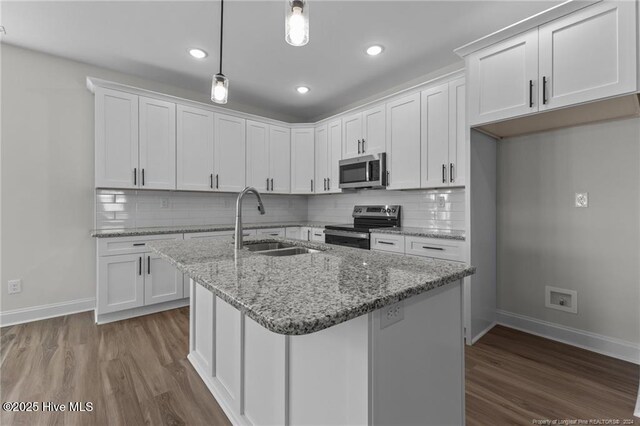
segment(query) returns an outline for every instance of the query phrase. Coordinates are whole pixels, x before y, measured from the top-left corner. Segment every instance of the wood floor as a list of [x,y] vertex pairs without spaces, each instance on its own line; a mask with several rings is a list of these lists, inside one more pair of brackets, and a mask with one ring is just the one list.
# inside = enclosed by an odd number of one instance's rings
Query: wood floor
[[[87,313],[2,328],[0,334],[0,398],[3,402],[14,401],[93,402],[92,412],[48,412],[26,413],[0,412],[0,425],[228,425],[228,421],[186,358],[188,347],[188,307],[175,310],[100,326],[94,324],[92,314]],[[531,425],[533,419],[632,419],[640,425],[640,419],[632,417],[640,371],[638,366],[502,327],[496,327],[466,352],[466,397],[468,425]]]

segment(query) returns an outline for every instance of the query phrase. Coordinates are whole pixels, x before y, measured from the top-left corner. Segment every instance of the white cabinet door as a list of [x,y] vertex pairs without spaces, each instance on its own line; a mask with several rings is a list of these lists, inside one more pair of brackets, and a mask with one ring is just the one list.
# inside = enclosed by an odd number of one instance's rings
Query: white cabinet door
[[245,153],[246,149],[245,130],[245,120],[237,117],[221,114],[214,114],[214,167],[215,171],[214,184],[215,189],[219,191],[238,192],[245,188]]
[[175,104],[150,98],[139,97],[139,165],[141,170],[140,179],[140,188],[151,189],[176,189],[176,117]]
[[329,151],[328,144],[328,135],[327,126],[323,125],[315,129],[315,183],[314,193],[324,193],[328,191],[328,186],[327,182],[328,176],[328,162],[329,160],[328,155]]
[[95,139],[96,143],[95,160],[95,186],[103,188],[135,188],[139,185],[136,175],[138,167],[138,96],[122,92],[97,87],[95,94]]
[[270,184],[271,192],[276,193],[287,194],[291,192],[291,131],[287,128],[275,126],[270,126],[269,133],[270,180]]
[[253,186],[262,192],[270,190],[269,171],[269,159],[270,155],[269,148],[269,132],[268,125],[263,123],[252,121],[247,121],[246,126],[247,153],[246,154],[246,182],[247,186]]
[[[445,83],[426,90],[421,93],[422,101],[421,119],[422,125],[421,144],[422,160],[421,183],[423,188],[428,188],[448,186],[449,142],[449,85]],[[391,181],[393,182],[393,175]]]
[[636,92],[637,80],[636,67],[637,37],[635,21],[635,12],[636,2],[630,1],[611,2],[607,1],[589,7],[539,27],[540,93],[540,109],[544,110],[632,92]]
[[466,111],[465,78],[460,78],[449,83],[449,145],[448,149],[449,165],[449,185],[454,186],[463,186],[466,182],[465,178],[466,172],[466,148],[467,138]]
[[531,113],[538,111],[537,92],[536,88],[538,84],[538,29],[534,29],[469,55],[467,64],[469,79],[469,124],[472,126]]
[[287,227],[285,230],[285,237],[289,239],[295,239],[300,240],[301,238],[302,232],[302,228],[300,227]]
[[130,254],[126,255],[104,256],[98,258],[98,279],[100,284],[98,288],[97,306],[98,314],[102,314],[139,307],[144,305],[144,279],[143,262],[144,254]]
[[407,189],[420,187],[420,164],[421,160],[420,153],[420,125],[420,93],[416,93],[388,103],[386,112],[387,122],[386,128],[387,134],[387,152],[388,158],[387,162],[389,174],[388,189]]
[[146,262],[143,266],[145,275],[144,292],[144,301],[145,305],[149,305],[157,303],[166,302],[183,298],[184,289],[183,288],[183,274],[167,261],[162,258],[158,255],[147,253],[145,257]]
[[339,162],[342,158],[342,124],[341,120],[336,120],[328,123],[328,134],[327,132],[328,140],[329,153],[328,164],[328,183],[327,181],[328,192],[335,193],[343,192],[339,187]]
[[177,105],[177,190],[190,190],[207,191],[213,189],[214,151],[213,131],[214,123],[213,112],[181,105]]
[[300,230],[300,237],[299,239],[303,241],[312,241],[312,228],[308,227],[301,227]]
[[312,194],[314,191],[314,128],[298,128],[292,130],[291,153],[291,158],[292,166],[291,177],[292,193]]
[[362,125],[362,113],[358,113],[342,118],[343,136],[342,140],[343,148],[343,158],[351,158],[361,155]]
[[386,134],[385,129],[386,125],[385,114],[385,104],[368,110],[362,113],[363,130],[362,131],[362,143],[361,148],[362,154],[378,154],[385,151],[386,141]]

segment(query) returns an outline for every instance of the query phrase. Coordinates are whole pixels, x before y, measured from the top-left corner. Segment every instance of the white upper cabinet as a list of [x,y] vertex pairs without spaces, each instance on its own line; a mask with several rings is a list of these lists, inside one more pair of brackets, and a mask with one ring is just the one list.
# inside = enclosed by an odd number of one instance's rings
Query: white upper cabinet
[[95,92],[95,186],[106,188],[136,188],[138,184],[138,96],[119,91],[97,88]]
[[466,160],[468,135],[467,135],[466,112],[466,87],[464,78],[460,78],[453,81],[449,82],[448,93],[449,91],[449,144],[448,148],[449,168],[449,184],[453,186],[464,186],[466,183]]
[[287,128],[271,125],[269,128],[269,147],[270,191],[274,193],[287,194],[291,192],[291,130]]
[[294,128],[291,133],[291,192],[301,194],[310,194],[314,193],[315,184],[314,179],[314,153],[315,149],[314,142],[314,128]]
[[343,138],[343,158],[349,158],[361,155],[362,125],[362,117],[361,113],[358,113],[342,118]]
[[386,137],[387,165],[389,174],[388,189],[397,189],[420,188],[420,161],[421,163],[420,150],[420,134],[421,130],[420,115],[420,93],[416,93],[391,102],[386,105],[386,117],[387,121],[386,128],[387,133]]
[[327,184],[328,192],[335,193],[341,192],[339,185],[339,162],[342,158],[342,120],[336,120],[328,123],[328,146],[329,150],[328,159],[328,180]]
[[174,103],[143,97],[139,97],[139,149],[140,187],[147,189],[176,189],[176,107]]
[[214,118],[213,112],[181,105],[177,105],[177,190],[188,190],[205,191],[213,189],[214,151],[214,142],[213,138]]
[[344,117],[342,120],[343,136],[342,140],[343,148],[343,158],[348,158],[371,154],[377,154],[384,152],[386,144],[385,121],[385,105],[381,105],[365,111]]
[[328,167],[329,155],[328,132],[327,124],[315,128],[315,183],[314,193],[324,193],[328,192],[328,180],[329,172]]
[[269,126],[263,123],[252,121],[247,121],[246,126],[246,141],[247,145],[246,162],[246,185],[256,187],[259,191],[270,191],[269,160]]
[[290,193],[290,130],[286,128],[253,121],[247,121],[247,185],[256,187],[260,191],[278,193]]
[[222,114],[214,114],[214,188],[219,191],[234,192],[238,192],[244,189],[246,177],[245,172],[246,132],[244,119]]
[[426,188],[433,188],[451,186],[465,186],[467,132],[466,134],[465,107],[465,78],[460,78],[455,80],[432,87],[422,92],[421,119],[421,187]]
[[628,93],[635,92],[637,87],[636,60],[637,48],[636,21],[635,12],[636,2],[632,1],[610,2],[604,1],[539,27],[540,95],[540,111]]
[[386,144],[385,121],[385,105],[380,105],[380,106],[367,110],[362,113],[363,119],[363,127],[362,150],[362,154],[378,154],[384,152]]
[[471,126],[490,123],[547,110],[582,104],[596,100],[634,93],[638,90],[638,70],[637,1],[609,1],[605,0],[553,20],[518,35],[471,53],[467,57],[468,82],[469,122]]
[[421,147],[422,166],[421,177],[421,187],[428,188],[447,186],[448,181],[449,151],[449,85],[445,83],[426,90],[422,92],[422,105],[421,120],[422,124]]
[[469,82],[469,122],[471,126],[536,112],[538,103],[536,98],[538,82],[538,30],[535,29],[471,54],[467,59]]

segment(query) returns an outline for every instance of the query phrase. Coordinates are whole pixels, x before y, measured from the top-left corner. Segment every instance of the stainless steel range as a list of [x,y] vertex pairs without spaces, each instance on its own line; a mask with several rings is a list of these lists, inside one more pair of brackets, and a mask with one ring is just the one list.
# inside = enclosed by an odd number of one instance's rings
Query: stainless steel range
[[401,226],[401,205],[365,205],[363,206],[355,206],[352,215],[354,219],[353,224],[337,225],[329,225],[325,226],[325,243],[330,244],[346,246],[365,249],[370,249],[370,233],[377,228],[390,227],[397,227]]

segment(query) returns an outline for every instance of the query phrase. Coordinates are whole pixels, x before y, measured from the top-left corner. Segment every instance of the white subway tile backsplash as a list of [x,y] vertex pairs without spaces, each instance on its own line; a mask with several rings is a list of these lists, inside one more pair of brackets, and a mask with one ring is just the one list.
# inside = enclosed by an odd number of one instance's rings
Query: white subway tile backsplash
[[[402,220],[404,226],[414,226],[431,228],[465,230],[465,202],[464,189],[455,189],[400,191],[376,190],[317,196],[262,194],[267,214],[263,216],[259,214],[256,201],[250,196],[244,201],[243,216],[246,223],[319,221],[324,222],[350,223],[354,204],[398,204],[403,207]],[[234,223],[236,193],[209,193],[158,191],[112,190],[96,190],[96,228],[103,229],[134,227],[228,224]],[[438,205],[438,196],[442,196],[446,199],[443,208]]]

